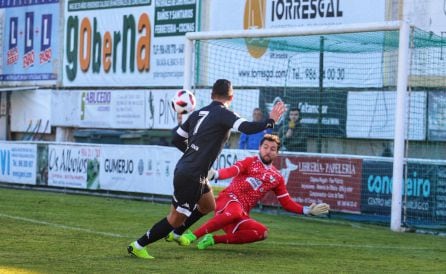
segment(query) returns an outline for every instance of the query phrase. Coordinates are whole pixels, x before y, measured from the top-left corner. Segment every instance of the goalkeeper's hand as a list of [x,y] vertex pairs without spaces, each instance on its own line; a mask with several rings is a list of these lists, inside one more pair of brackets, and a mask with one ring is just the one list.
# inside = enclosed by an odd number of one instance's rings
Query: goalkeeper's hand
[[207,179],[210,181],[218,179],[219,176],[218,171],[212,168],[210,169],[209,170],[207,175]]
[[309,206],[304,206],[303,213],[306,215],[311,215],[316,216],[329,213],[330,206],[328,204],[324,203],[317,204],[313,203]]

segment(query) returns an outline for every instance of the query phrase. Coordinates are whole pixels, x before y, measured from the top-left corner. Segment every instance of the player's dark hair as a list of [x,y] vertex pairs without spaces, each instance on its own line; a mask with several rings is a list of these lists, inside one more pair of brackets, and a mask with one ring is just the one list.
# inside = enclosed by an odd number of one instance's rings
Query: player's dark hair
[[229,80],[223,79],[218,79],[214,84],[212,90],[212,98],[216,97],[220,98],[229,99],[232,95],[232,84]]
[[265,134],[260,143],[260,147],[264,142],[266,140],[271,142],[275,142],[278,146],[278,150],[279,150],[281,146],[281,142],[279,136],[278,136],[274,134]]

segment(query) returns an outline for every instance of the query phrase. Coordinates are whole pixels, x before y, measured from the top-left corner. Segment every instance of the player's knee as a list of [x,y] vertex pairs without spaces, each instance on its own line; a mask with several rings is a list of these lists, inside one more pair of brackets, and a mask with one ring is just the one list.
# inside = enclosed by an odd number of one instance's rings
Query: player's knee
[[187,216],[179,213],[175,211],[168,213],[167,220],[168,222],[172,227],[177,228],[182,225],[187,218]]
[[266,228],[264,228],[263,233],[260,235],[263,235],[262,240],[266,239],[268,236],[268,229]]
[[242,218],[244,215],[242,211],[232,210],[234,211],[228,210],[224,210],[223,213],[224,214],[229,217],[230,216],[233,220],[237,220]]
[[205,215],[209,213],[214,211],[216,206],[214,201],[214,203],[207,203],[203,205],[199,205],[198,209],[200,212],[201,213]]
[[261,224],[257,224],[255,230],[256,230],[258,237],[259,235],[259,240],[263,240],[267,238],[268,236],[268,228],[265,226]]
[[198,210],[204,215],[214,211],[216,207],[216,204],[215,199],[211,192],[202,196],[198,203]]
[[234,219],[238,219],[244,217],[245,215],[245,214],[242,208],[239,203],[233,202],[232,202],[224,209],[223,213],[228,216],[230,216]]

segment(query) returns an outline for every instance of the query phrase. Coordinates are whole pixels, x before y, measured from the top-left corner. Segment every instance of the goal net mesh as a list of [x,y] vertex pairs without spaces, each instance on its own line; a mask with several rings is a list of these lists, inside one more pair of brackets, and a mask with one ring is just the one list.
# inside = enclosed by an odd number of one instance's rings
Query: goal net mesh
[[[276,165],[284,174],[291,197],[300,203],[327,202],[335,212],[347,212],[388,222],[390,216],[392,181],[392,162],[395,125],[396,88],[398,71],[399,31],[374,31],[366,32],[300,36],[196,40],[194,46],[193,88],[198,93],[207,93],[197,98],[209,98],[209,90],[217,79],[224,78],[230,80],[234,87],[234,99],[231,108],[245,118],[251,120],[253,108],[260,108],[266,118],[274,103],[280,100],[286,103],[288,111],[277,124],[273,132],[280,136],[283,144],[281,153]],[[446,39],[418,29],[411,29],[410,37],[409,70],[406,111],[406,139],[403,202],[403,224],[410,226],[441,226],[446,224],[446,133]],[[238,149],[240,134],[233,133],[228,148]],[[267,205],[279,204],[270,194],[262,202]],[[292,117],[297,112],[299,117],[295,122]]]

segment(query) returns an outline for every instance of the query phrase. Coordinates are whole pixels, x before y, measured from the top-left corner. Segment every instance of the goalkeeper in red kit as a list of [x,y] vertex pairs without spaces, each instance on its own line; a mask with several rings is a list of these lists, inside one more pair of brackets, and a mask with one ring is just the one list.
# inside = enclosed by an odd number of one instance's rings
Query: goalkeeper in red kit
[[[238,244],[249,243],[264,240],[267,236],[268,230],[266,226],[250,217],[249,214],[251,210],[256,204],[268,191],[272,190],[285,210],[299,214],[312,215],[326,214],[329,210],[329,205],[324,203],[320,204],[312,204],[309,206],[303,206],[291,199],[286,188],[283,176],[272,164],[278,154],[280,146],[280,139],[277,135],[266,134],[261,141],[258,155],[246,158],[237,162],[231,167],[221,169],[217,171],[209,170],[208,179],[225,179],[234,177],[229,186],[219,193],[216,203],[215,216],[209,220],[193,232],[187,232],[180,236],[182,245],[186,245],[204,236],[202,240],[198,242],[198,249],[204,249],[210,246],[221,243],[230,244]],[[221,229],[226,233],[222,235],[213,235],[211,233]]]

